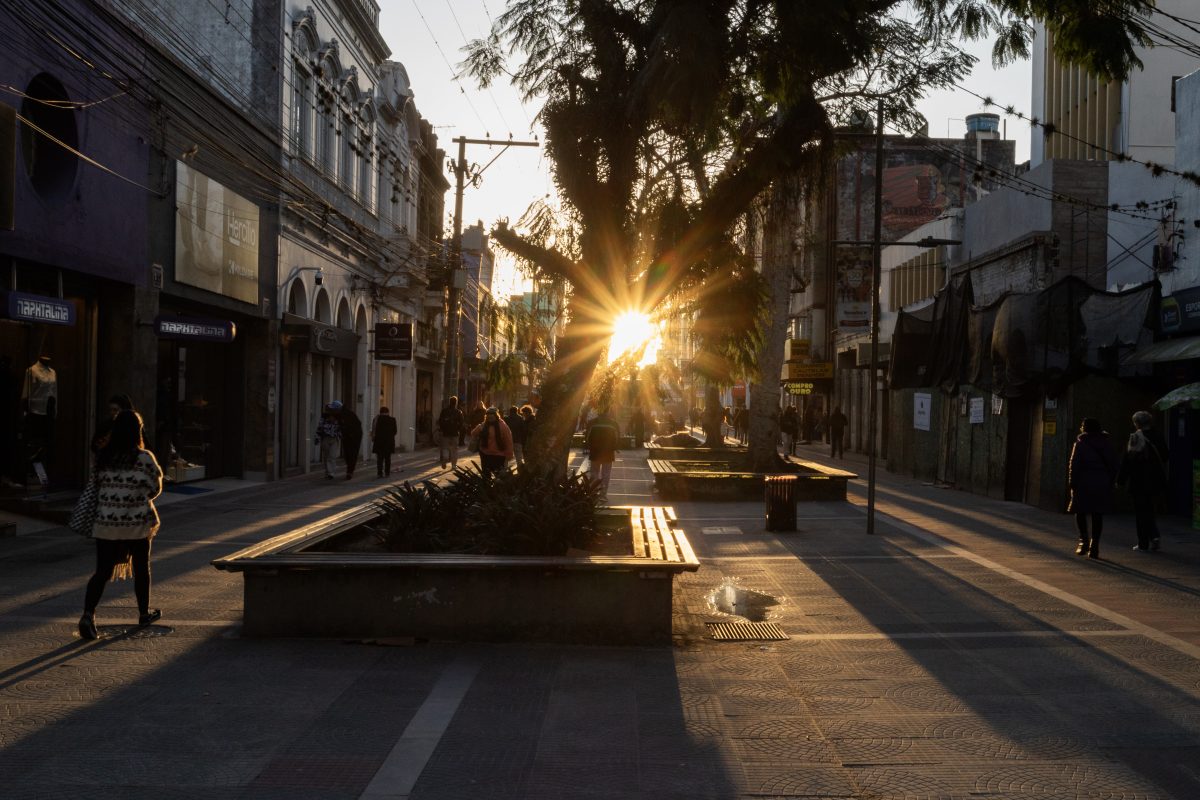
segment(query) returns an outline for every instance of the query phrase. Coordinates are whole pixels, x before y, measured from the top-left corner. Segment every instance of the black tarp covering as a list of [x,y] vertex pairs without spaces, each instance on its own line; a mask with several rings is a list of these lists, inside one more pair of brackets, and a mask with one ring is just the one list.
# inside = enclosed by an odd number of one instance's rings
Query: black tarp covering
[[900,313],[892,344],[892,365],[889,384],[892,388],[938,387],[948,394],[956,393],[960,384],[968,384],[1012,399],[1044,391],[1053,396],[1087,371],[1111,368],[1102,348],[1134,345],[1149,338],[1149,314],[1158,291],[1157,281],[1117,294],[1091,288],[1083,280],[1069,276],[1038,292],[1008,294],[985,307],[971,307],[967,281],[956,281],[938,293],[934,304],[914,314]]
[[892,340],[889,369],[888,384],[890,388],[921,388],[929,385],[928,370],[928,357],[932,344],[935,305],[931,304],[912,312],[900,310]]

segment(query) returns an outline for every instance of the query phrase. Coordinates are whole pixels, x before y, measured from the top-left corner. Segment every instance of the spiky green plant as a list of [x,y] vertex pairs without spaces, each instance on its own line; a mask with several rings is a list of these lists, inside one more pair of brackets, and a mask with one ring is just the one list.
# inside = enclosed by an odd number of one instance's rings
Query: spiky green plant
[[572,473],[558,478],[544,473],[507,471],[487,479],[475,465],[456,469],[453,478],[443,486],[429,481],[414,485],[407,482],[392,489],[377,503],[383,514],[378,532],[387,550],[394,552],[441,553],[467,553],[485,555],[563,555],[571,548],[586,549],[602,534],[595,518],[601,495],[599,484],[589,480],[585,474]]

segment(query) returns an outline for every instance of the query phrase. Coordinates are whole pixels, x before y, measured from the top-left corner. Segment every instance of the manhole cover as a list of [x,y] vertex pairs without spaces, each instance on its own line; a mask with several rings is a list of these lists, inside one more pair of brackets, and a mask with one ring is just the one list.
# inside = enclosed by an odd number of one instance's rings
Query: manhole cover
[[706,624],[713,639],[721,641],[781,641],[789,638],[779,627],[776,623],[760,622],[734,623],[710,622]]

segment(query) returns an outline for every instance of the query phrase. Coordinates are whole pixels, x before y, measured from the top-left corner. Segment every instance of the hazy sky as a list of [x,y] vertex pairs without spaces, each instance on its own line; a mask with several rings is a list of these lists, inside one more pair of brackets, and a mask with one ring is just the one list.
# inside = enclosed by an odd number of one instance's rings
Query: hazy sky
[[[392,50],[392,59],[403,62],[411,79],[418,111],[433,124],[448,158],[456,157],[457,147],[450,140],[458,136],[526,140],[541,136],[541,130],[530,130],[535,109],[524,107],[513,89],[506,84],[479,91],[468,78],[455,81],[465,40],[484,36],[495,16],[503,10],[505,0],[381,0],[381,32]],[[554,191],[548,167],[539,148],[511,148],[487,168],[478,187],[468,187],[464,196],[464,227],[482,219],[487,229],[501,217],[516,221],[531,202]],[[981,59],[972,76],[963,83],[967,88],[1028,113],[1031,90],[1029,62],[1024,62],[997,72],[991,69],[988,43],[968,48]],[[965,116],[985,110],[974,96],[961,92],[937,92],[917,106],[928,119],[931,137],[962,136]],[[1011,117],[1007,124],[1008,137],[1017,141],[1017,161],[1029,158],[1029,125]],[[467,148],[467,159],[483,168],[501,149],[472,145]],[[447,194],[447,235],[453,208],[453,192]]]

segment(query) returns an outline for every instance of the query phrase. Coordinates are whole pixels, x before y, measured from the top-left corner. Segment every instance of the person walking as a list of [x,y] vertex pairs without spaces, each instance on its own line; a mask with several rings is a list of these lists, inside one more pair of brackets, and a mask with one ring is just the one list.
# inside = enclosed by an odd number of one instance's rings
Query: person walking
[[784,438],[784,447],[786,455],[794,455],[799,423],[799,419],[796,410],[794,406],[788,405],[784,410],[780,418],[780,428]]
[[397,430],[396,419],[390,415],[388,407],[381,407],[379,413],[372,422],[370,432],[372,447],[372,452],[376,455],[377,477],[385,477],[391,475],[391,457],[395,449],[395,438]]
[[108,442],[114,422],[121,411],[136,411],[131,398],[126,394],[117,394],[109,398],[107,406],[107,412],[106,416],[99,425],[91,446],[93,457]]
[[[479,426],[485,420],[486,414],[486,407],[482,401],[477,401],[476,407],[470,411],[466,418],[466,426],[468,430],[472,430]],[[465,443],[460,438],[460,444]]]
[[842,411],[840,406],[835,406],[833,412],[829,415],[828,424],[831,446],[831,458],[844,458],[844,440],[845,430],[848,424],[848,418]]
[[[1109,511],[1112,503],[1114,479],[1118,476],[1109,436],[1098,419],[1089,417],[1084,419],[1070,456],[1068,475],[1070,498],[1068,512],[1074,514],[1079,537],[1075,553],[1095,559],[1099,558],[1099,543],[1102,533],[1103,515]],[[1091,516],[1091,530],[1089,535],[1088,522]]]
[[333,479],[336,465],[336,456],[341,439],[341,432],[337,412],[340,408],[340,404],[335,401],[326,405],[323,410],[315,433],[314,442],[319,448],[319,458],[324,467],[326,479]]
[[515,405],[510,407],[504,418],[505,424],[509,427],[513,441],[513,456],[514,462],[518,467],[524,463],[524,454],[523,449],[525,437],[525,422]]
[[439,459],[443,469],[448,467],[455,468],[457,464],[458,449],[465,433],[466,428],[463,412],[458,408],[459,400],[457,396],[451,396],[442,410],[437,421],[437,426],[439,434]]
[[339,405],[338,419],[341,433],[342,453],[346,466],[345,480],[351,479],[360,457],[363,434],[362,422],[350,408]]
[[813,439],[818,419],[817,409],[814,403],[809,402],[806,407],[801,418],[801,444],[811,444]]
[[602,409],[599,414],[592,422],[587,431],[586,442],[588,448],[589,474],[592,481],[601,483],[603,495],[607,497],[620,432],[617,423],[609,414],[608,409]]
[[1153,427],[1153,415],[1146,411],[1138,411],[1131,418],[1136,429],[1129,437],[1118,471],[1117,484],[1127,488],[1134,503],[1137,544],[1133,549],[1140,552],[1160,550],[1160,537],[1155,517],[1154,502],[1155,496],[1165,489],[1167,480],[1166,460],[1168,448],[1160,432]]
[[77,626],[82,639],[95,639],[99,637],[95,622],[95,613],[108,581],[132,576],[139,615],[138,626],[146,627],[161,617],[161,610],[149,608],[151,583],[150,562],[151,543],[161,524],[153,501],[162,491],[162,471],[155,457],[144,446],[142,418],[135,411],[122,409],[113,420],[107,441],[97,452],[93,468],[97,494],[97,509],[92,535],[96,543],[96,568],[86,587],[83,613]]
[[512,433],[507,424],[501,419],[497,408],[491,407],[485,410],[484,420],[470,431],[470,435],[478,438],[481,470],[485,478],[489,477],[505,469],[507,460],[513,457],[513,440]]
[[645,412],[641,406],[637,406],[632,413],[630,421],[631,430],[635,447],[642,448],[645,441],[646,419]]

